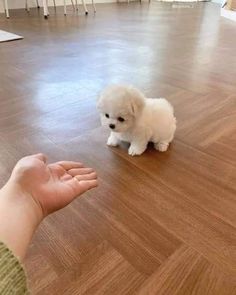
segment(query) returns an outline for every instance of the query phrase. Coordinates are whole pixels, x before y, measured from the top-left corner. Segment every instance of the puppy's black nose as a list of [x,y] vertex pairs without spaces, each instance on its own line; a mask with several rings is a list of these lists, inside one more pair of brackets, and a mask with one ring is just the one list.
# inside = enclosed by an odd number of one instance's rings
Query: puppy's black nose
[[111,129],[115,129],[115,125],[114,124],[110,124],[109,126]]

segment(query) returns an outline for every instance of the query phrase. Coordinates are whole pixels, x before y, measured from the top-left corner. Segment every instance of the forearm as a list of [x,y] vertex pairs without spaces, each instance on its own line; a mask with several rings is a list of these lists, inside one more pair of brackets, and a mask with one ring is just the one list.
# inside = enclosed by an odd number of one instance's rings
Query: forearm
[[21,261],[24,257],[27,249],[33,235],[42,218],[38,209],[38,205],[32,200],[32,198],[23,192],[17,187],[9,182],[0,190],[0,241],[4,242],[13,252]]

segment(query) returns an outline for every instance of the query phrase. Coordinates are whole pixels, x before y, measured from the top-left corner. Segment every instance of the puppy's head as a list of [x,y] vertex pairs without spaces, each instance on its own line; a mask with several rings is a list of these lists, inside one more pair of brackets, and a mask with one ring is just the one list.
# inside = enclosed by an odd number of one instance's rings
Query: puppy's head
[[106,126],[115,132],[124,132],[133,127],[135,121],[142,111],[145,101],[145,97],[140,91],[135,88],[131,86],[123,86],[115,85],[107,88],[102,92],[98,100],[97,106],[100,112],[102,125]]

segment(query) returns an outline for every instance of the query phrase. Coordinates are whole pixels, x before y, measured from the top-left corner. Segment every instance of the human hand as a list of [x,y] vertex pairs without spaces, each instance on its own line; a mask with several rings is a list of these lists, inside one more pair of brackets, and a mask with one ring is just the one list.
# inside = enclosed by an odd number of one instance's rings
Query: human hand
[[42,217],[44,217],[51,213],[64,207],[74,200],[78,196],[98,185],[97,176],[93,169],[84,167],[84,165],[78,162],[64,161],[51,164],[46,164],[46,157],[42,154],[37,154],[23,158],[17,163],[7,184],[7,185],[16,187],[20,195],[28,196],[30,198],[38,205],[39,210],[41,210]]
[[42,154],[38,154],[22,158],[16,165],[9,180],[0,191],[0,240],[6,244],[21,261],[26,254],[27,248],[36,229],[45,216],[68,205],[74,199],[88,190],[97,186],[97,177],[93,169],[84,167],[81,163],[75,162],[64,161],[51,164],[46,164],[46,157]]

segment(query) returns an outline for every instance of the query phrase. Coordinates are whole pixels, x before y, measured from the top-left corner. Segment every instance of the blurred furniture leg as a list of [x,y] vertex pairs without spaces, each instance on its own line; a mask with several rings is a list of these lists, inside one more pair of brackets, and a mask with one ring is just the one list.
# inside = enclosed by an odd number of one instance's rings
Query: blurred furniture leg
[[71,3],[73,7],[73,10],[76,10],[75,5],[73,1],[74,0],[71,0]]
[[28,1],[26,0],[25,3],[25,8],[28,13],[30,11],[28,3]]
[[95,0],[92,0],[92,4],[94,11],[95,14],[96,12],[96,7],[94,1]]
[[[28,3],[28,0],[26,0],[25,3],[25,8],[27,11],[28,13],[30,10]],[[38,0],[36,0],[36,4],[37,8],[40,8]]]
[[44,18],[47,19],[48,17],[48,13],[47,0],[43,0],[43,8]]
[[6,0],[4,0],[4,7],[7,19],[8,17],[9,19],[9,12],[8,5],[8,1]]
[[66,0],[64,0],[64,15],[68,14],[67,13],[66,4]]
[[46,5],[47,15],[49,16],[48,1],[49,0],[46,0]]
[[[8,17],[9,19],[9,13],[8,0],[4,0],[3,3],[4,1],[4,7],[7,19]],[[28,3],[28,0],[25,0],[25,8],[28,13],[30,10]],[[36,4],[39,9],[39,5],[38,0],[36,0]]]
[[[48,0],[43,0],[44,17],[47,18],[49,16],[48,5]],[[73,0],[71,0],[71,3],[73,7],[73,9],[78,11],[78,0],[75,0],[75,4]],[[85,0],[82,0],[82,2],[86,16],[88,13],[87,7],[85,1]],[[67,15],[67,9],[66,0],[63,0],[64,11],[64,15]],[[94,0],[92,0],[92,4],[93,6],[94,12],[96,12],[96,8],[95,5]],[[56,2],[57,1],[53,0],[54,6],[55,10],[56,8]]]
[[82,1],[82,2],[85,12],[86,16],[88,13],[88,12],[85,1],[83,0]]
[[[64,15],[68,14],[67,13],[66,6],[66,0],[64,0]],[[72,4],[74,10],[76,10],[76,7],[73,1],[74,0],[71,0],[71,4]]]

